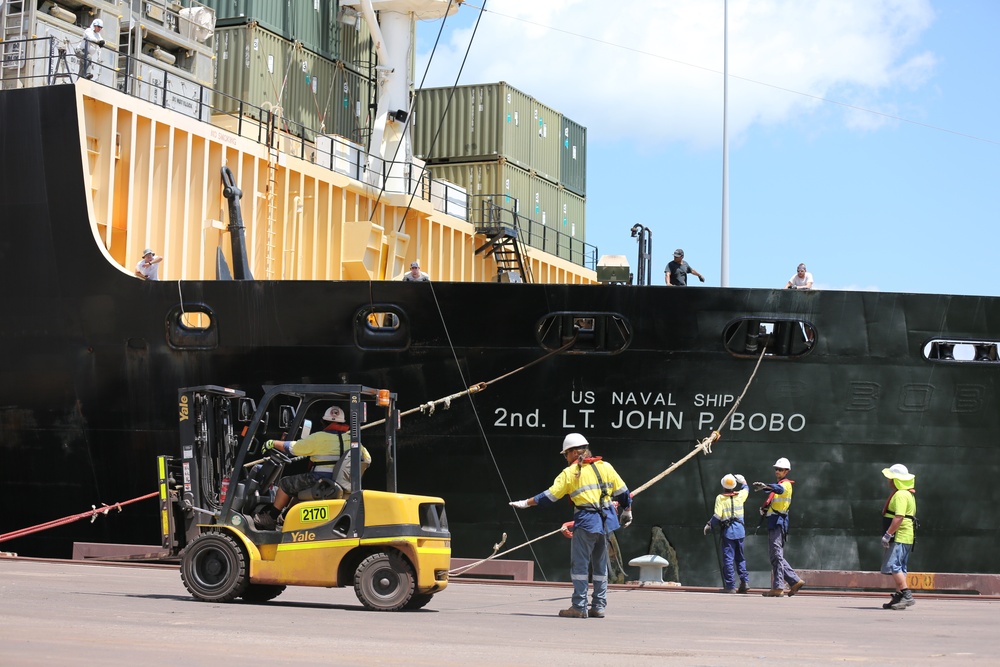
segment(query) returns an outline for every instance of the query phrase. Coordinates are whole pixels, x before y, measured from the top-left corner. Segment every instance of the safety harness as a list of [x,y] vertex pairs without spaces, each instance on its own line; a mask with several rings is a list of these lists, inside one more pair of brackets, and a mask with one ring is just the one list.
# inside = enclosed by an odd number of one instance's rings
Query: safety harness
[[[781,517],[788,517],[788,511],[782,512],[773,509],[771,506],[777,494],[772,490],[768,495],[760,509],[761,515],[761,524],[768,513]],[[787,539],[787,521],[782,527],[782,543]],[[780,484],[787,481],[791,485],[795,484],[794,480],[783,478],[776,483]]]
[[735,491],[721,494],[730,498],[730,512],[729,517],[720,521],[720,524],[724,530],[726,529],[734,523],[744,524],[744,520],[741,518],[736,516],[735,507],[735,498],[740,492]]
[[[882,525],[883,533],[887,533],[894,516],[886,516],[890,502],[898,491],[907,491],[915,496],[915,489],[897,489],[886,499],[882,512]],[[911,553],[915,547],[917,530],[919,527],[919,522],[916,516],[907,514],[903,515],[904,519],[909,519],[912,523],[912,527],[914,535],[914,540],[911,549]],[[895,542],[895,534],[890,541]]]
[[345,449],[344,436],[350,428],[346,426],[335,422],[327,426],[323,431],[330,434],[338,436],[340,448],[339,449],[339,454],[330,454],[313,456],[309,457],[312,464],[312,472],[316,474],[332,477],[338,462],[343,458]]

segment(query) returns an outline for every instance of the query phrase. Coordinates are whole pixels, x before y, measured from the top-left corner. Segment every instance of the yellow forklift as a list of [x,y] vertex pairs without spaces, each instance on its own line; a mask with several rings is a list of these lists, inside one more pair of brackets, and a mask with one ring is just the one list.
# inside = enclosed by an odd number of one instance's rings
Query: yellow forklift
[[[387,611],[420,609],[447,585],[450,556],[450,534],[442,498],[396,493],[396,435],[401,423],[394,392],[357,385],[284,384],[267,388],[258,406],[241,391],[215,385],[180,389],[178,398],[181,456],[160,456],[158,461],[162,539],[166,553],[180,557],[181,577],[186,588],[197,600],[265,602],[276,597],[289,585],[336,587],[353,586],[359,600],[369,609]],[[257,530],[252,516],[271,504],[274,485],[283,473],[304,472],[308,461],[292,459],[276,449],[261,451],[267,439],[296,440],[307,436],[329,406],[339,405],[349,419],[349,448],[340,458],[350,457],[350,491],[333,493],[325,500],[294,500],[275,530]],[[386,485],[385,491],[362,489],[361,440],[362,425],[377,427],[384,433]],[[382,422],[367,423],[369,409],[383,411]],[[379,448],[366,444],[375,453]]]

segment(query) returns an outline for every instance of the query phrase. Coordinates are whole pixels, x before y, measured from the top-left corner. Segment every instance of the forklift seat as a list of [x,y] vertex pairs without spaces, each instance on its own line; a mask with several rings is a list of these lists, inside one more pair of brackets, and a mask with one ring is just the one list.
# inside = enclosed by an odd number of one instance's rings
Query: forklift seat
[[343,497],[345,489],[336,482],[340,481],[341,473],[344,464],[348,459],[348,454],[344,453],[336,463],[332,472],[332,478],[322,478],[315,484],[311,487],[302,491],[297,494],[297,500],[304,501],[339,499]]

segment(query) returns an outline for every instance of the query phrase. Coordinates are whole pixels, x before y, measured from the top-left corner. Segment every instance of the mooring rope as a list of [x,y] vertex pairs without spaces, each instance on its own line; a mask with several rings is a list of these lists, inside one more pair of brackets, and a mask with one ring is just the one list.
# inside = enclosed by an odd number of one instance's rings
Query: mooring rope
[[[766,351],[766,345],[762,350],[751,375],[743,389],[730,410],[720,423],[718,428],[714,430],[697,444],[691,451],[678,461],[672,464],[666,469],[630,493],[633,498],[664,478],[700,452],[706,455],[711,454],[711,445],[721,438],[721,432],[737,409],[755,378]],[[564,528],[560,528],[540,536],[500,553],[496,553],[479,561],[449,571],[449,576],[458,576],[480,565],[510,553],[530,544],[562,532]]]
[[51,521],[0,535],[0,542],[17,538],[84,519],[89,517],[92,523],[101,515],[106,515],[113,510],[122,511],[123,506],[158,496],[160,492],[153,492],[142,496],[110,505],[104,504],[99,508],[93,505],[90,510]]

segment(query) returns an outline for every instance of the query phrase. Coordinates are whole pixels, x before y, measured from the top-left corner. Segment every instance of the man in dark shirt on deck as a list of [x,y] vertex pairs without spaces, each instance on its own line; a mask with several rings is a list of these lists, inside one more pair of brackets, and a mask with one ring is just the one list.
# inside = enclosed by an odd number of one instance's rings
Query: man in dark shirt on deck
[[665,281],[667,285],[676,286],[687,286],[687,274],[693,274],[698,277],[701,282],[705,282],[704,276],[691,267],[684,259],[684,253],[683,249],[676,249],[673,255],[673,261],[669,262],[665,270]]

